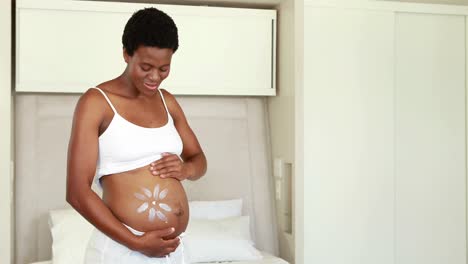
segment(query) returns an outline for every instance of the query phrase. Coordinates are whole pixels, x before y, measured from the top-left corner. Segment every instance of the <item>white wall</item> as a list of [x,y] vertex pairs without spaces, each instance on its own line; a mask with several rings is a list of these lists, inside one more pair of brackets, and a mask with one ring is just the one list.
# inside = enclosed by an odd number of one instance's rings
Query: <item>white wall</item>
[[0,263],[12,263],[12,230],[13,226],[12,215],[12,188],[11,165],[12,156],[11,131],[12,110],[11,83],[11,1],[0,1],[0,92],[0,122],[1,126],[0,143],[0,235]]
[[304,177],[305,179],[304,169],[304,102],[303,98],[304,94],[304,16],[304,0],[295,0],[294,4],[295,8],[294,23],[294,47],[295,51],[294,60],[295,100],[295,161],[296,165],[294,169],[295,180],[293,185],[295,190],[293,198],[294,214],[294,224],[293,226],[294,234],[295,264],[305,264],[304,257],[304,189]]
[[461,5],[468,5],[468,1],[464,0],[377,0],[380,1],[387,1],[404,2],[423,3],[442,4]]
[[[292,201],[291,208],[286,208],[287,203],[284,190],[287,179],[281,179],[281,199],[277,200],[278,220],[280,241],[280,256],[292,263],[300,264],[304,263],[304,189],[303,156],[304,152],[303,141],[304,136],[303,123],[303,86],[304,24],[304,0],[283,0],[278,7],[278,72],[277,79],[278,85],[277,96],[268,98],[268,106],[273,158],[281,158],[287,168],[289,162],[292,166],[290,173],[285,172],[284,176],[291,177],[292,190],[291,197]],[[284,231],[287,224],[285,212],[292,209],[292,236]]]
[[295,94],[294,66],[295,43],[294,36],[295,32],[291,30],[295,24],[294,18],[295,12],[294,0],[285,0],[277,7],[278,13],[277,38],[277,96],[268,98],[268,106],[272,154],[272,158],[281,159],[284,163],[283,176],[274,180],[279,184],[274,187],[279,189],[281,197],[277,197],[276,203],[277,213],[280,256],[293,264],[294,258],[294,251],[293,234],[288,229],[289,223],[293,221],[291,218],[292,209],[288,201],[291,199],[292,194],[288,193],[288,184],[290,184],[294,175],[293,171],[289,169],[296,165],[294,153],[295,149],[294,141],[295,125],[294,114]]

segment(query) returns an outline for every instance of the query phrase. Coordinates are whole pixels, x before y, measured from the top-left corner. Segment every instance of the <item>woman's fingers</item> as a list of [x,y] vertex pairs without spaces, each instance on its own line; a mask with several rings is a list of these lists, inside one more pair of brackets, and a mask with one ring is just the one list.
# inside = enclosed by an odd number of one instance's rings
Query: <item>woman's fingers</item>
[[158,164],[161,163],[168,161],[175,160],[179,160],[179,159],[178,155],[174,154],[166,154],[168,155],[163,155],[160,159],[151,163],[152,166],[153,164],[153,166]]
[[[180,169],[181,165],[181,162],[175,161],[170,161],[172,162],[167,162],[159,164],[160,165],[152,166],[153,170],[156,170],[157,172],[161,172],[165,169]],[[151,168],[150,169],[151,171]]]
[[177,155],[173,154],[164,154],[162,158],[152,163],[149,169],[152,174],[156,176],[160,176],[162,178],[174,178],[179,180],[183,180],[182,173],[182,169],[183,163]]
[[184,180],[185,179],[180,172],[171,172],[173,173],[168,173],[160,175],[161,178],[174,178],[180,181]]
[[163,246],[166,248],[176,248],[180,243],[180,238],[178,237],[175,238],[167,240],[163,240]]
[[174,172],[180,172],[181,170],[181,169],[178,165],[174,166],[167,167],[163,169],[158,169],[150,170],[153,175],[160,175],[169,173]]

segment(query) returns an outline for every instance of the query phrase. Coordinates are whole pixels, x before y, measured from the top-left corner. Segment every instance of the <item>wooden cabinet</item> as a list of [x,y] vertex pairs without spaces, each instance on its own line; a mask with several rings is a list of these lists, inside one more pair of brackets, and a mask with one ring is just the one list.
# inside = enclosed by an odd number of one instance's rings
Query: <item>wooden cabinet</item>
[[121,37],[125,23],[135,10],[150,6],[154,6],[168,13],[175,21],[179,30],[180,47],[173,57],[170,75],[161,86],[175,94],[186,95],[275,95],[276,49],[276,10],[265,10],[192,6],[179,6],[107,2],[65,1],[50,0],[38,1],[24,0],[17,3],[16,40],[16,92],[45,92],[80,93],[104,81],[119,76],[126,66],[122,54]]

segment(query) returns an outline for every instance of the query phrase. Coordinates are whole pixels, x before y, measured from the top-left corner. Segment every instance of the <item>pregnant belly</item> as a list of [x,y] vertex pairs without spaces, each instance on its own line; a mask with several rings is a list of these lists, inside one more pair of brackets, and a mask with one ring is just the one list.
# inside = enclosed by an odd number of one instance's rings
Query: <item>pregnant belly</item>
[[149,165],[141,168],[130,171],[105,176],[101,178],[101,183],[103,187],[103,201],[121,222],[137,230],[144,232],[162,229],[170,227],[174,227],[175,231],[170,237],[175,237],[184,232],[187,226],[189,216],[188,201],[182,185],[180,181],[171,178],[163,179],[158,176],[153,176],[149,170]]

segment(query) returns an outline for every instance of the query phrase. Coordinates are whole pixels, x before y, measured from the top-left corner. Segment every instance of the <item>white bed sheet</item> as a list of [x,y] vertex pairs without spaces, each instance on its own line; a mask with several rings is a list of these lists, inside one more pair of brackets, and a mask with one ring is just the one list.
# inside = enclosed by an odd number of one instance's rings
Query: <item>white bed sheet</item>
[[[252,261],[229,262],[215,262],[205,263],[208,264],[218,263],[235,264],[289,264],[289,263],[282,259],[271,255],[271,254],[265,252],[261,252],[263,256],[264,257],[260,260]],[[30,263],[33,264],[52,264],[52,261],[42,261],[44,262],[40,262]],[[204,263],[200,263],[198,264],[202,264]]]

